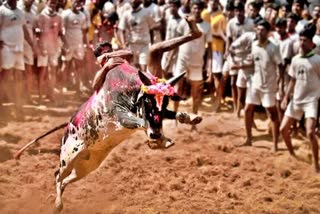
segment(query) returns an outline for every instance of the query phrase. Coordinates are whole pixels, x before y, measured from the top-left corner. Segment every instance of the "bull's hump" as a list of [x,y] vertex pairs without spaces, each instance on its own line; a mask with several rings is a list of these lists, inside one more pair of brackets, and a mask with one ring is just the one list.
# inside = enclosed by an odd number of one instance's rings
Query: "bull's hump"
[[137,74],[137,72],[138,72],[136,68],[127,63],[124,63],[120,65],[119,68],[125,72],[129,74],[129,73],[133,74]]
[[124,63],[114,68],[108,72],[104,85],[104,91],[124,93],[128,92],[139,91],[142,84],[138,74],[138,70],[134,67],[130,65],[128,63]]

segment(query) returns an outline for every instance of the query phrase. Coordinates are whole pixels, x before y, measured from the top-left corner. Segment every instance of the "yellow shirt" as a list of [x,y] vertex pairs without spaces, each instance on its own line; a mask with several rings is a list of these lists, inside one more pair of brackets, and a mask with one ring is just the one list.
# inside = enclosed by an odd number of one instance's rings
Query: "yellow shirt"
[[[203,20],[209,22],[211,27],[212,32],[217,33],[220,31],[226,32],[226,28],[227,22],[226,18],[221,11],[218,12],[214,14],[210,14],[206,8],[202,13],[201,16]],[[220,38],[213,37],[212,42],[212,51],[220,52],[224,52],[225,44],[224,40]]]
[[[95,16],[91,18],[91,25],[88,30],[88,40],[89,42],[93,41],[93,40],[95,36],[95,30],[102,25],[101,15],[100,10]],[[94,4],[90,2],[88,6],[88,9],[90,13],[91,16],[92,14],[92,12],[95,7],[95,5]]]
[[64,10],[69,9],[72,7],[72,4],[71,0],[66,0],[66,4],[65,5]]

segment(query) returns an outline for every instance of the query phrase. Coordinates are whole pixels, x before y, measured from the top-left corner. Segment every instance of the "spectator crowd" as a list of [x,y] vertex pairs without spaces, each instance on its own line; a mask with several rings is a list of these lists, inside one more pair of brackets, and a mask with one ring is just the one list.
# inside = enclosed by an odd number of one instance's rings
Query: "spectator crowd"
[[[291,155],[295,156],[291,141],[292,127],[302,120],[299,126],[304,127],[313,152],[315,170],[319,173],[318,154],[318,144],[315,132],[319,129],[320,64],[320,1],[315,0],[181,0],[55,0],[0,0],[0,103],[14,102],[19,114],[22,104],[33,102],[31,95],[36,92],[39,96],[39,104],[45,99],[55,102],[55,95],[74,89],[78,94],[90,90],[95,71],[93,52],[95,47],[107,42],[113,50],[129,49],[133,55],[130,63],[142,71],[149,72],[147,65],[150,45],[188,34],[190,30],[185,17],[193,17],[198,28],[203,33],[200,37],[184,44],[172,51],[165,53],[160,61],[163,72],[155,74],[160,78],[167,78],[186,72],[185,79],[179,82],[178,93],[182,96],[190,95],[192,99],[192,107],[191,112],[197,114],[203,98],[204,90],[208,91],[213,105],[212,111],[219,112],[225,101],[226,91],[230,91],[233,102],[232,108],[236,117],[240,118],[243,111],[247,138],[242,146],[251,146],[255,106],[263,105],[271,122],[274,150],[277,151],[280,133]],[[174,102],[174,110],[178,110],[180,102]]]

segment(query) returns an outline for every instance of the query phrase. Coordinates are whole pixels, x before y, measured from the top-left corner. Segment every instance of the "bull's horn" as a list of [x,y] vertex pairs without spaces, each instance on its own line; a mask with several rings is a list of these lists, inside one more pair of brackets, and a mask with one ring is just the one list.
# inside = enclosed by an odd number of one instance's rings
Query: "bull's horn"
[[168,80],[167,81],[166,83],[171,85],[172,86],[173,86],[184,76],[186,72],[184,72],[182,73],[177,76],[173,77]]
[[150,79],[142,72],[139,70],[138,72],[140,80],[141,80],[143,84],[147,86],[152,85],[152,83]]

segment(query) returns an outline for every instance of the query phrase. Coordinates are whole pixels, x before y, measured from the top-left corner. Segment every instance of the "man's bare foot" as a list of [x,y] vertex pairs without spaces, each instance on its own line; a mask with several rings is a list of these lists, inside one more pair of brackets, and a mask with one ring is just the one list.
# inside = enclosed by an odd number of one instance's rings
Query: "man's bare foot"
[[246,139],[246,140],[243,144],[237,145],[237,147],[250,146],[252,146],[252,140],[250,139]]
[[274,153],[278,152],[278,146],[276,145],[275,144],[272,150]]
[[240,118],[240,110],[237,110],[236,114],[237,118]]
[[188,24],[190,28],[190,34],[196,38],[199,38],[202,34],[202,33],[198,28],[195,21],[194,17],[190,16],[186,16],[185,19]]
[[252,127],[257,130],[258,130],[258,128],[254,120],[253,119]]
[[220,107],[221,103],[220,105],[220,100],[216,98],[212,101],[212,103],[213,111],[217,113],[220,112]]

